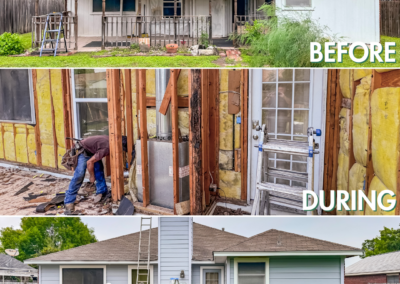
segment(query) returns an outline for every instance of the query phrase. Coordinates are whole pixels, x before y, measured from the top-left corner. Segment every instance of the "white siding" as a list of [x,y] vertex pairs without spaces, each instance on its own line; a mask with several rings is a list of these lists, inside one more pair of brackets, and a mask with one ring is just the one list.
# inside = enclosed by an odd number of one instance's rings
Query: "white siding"
[[[159,257],[160,273],[160,284],[170,284],[170,277],[179,278],[180,284],[189,283],[190,271],[190,264],[189,259],[190,251],[189,235],[190,224],[189,226],[190,218],[184,217],[164,217],[159,219],[160,225],[159,223],[160,237],[159,241],[160,245]],[[180,273],[182,269],[185,274],[185,278],[180,278]]]
[[58,284],[60,283],[59,266],[57,265],[41,265],[41,274],[39,278],[40,280],[40,284]]
[[107,265],[106,270],[107,271],[106,275],[107,281],[105,282],[112,284],[124,284],[128,283],[128,266],[126,265]]

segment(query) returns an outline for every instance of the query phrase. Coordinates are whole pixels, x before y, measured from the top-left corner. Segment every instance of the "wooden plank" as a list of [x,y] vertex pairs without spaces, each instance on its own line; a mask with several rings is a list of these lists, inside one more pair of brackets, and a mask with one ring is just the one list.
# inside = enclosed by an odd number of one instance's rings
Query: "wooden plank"
[[201,71],[201,89],[202,95],[201,104],[201,126],[202,148],[202,162],[203,184],[203,190],[205,197],[205,205],[210,205],[210,193],[209,189],[210,183],[210,178],[209,171],[210,173],[209,151],[210,135],[209,112],[209,70],[203,69]]
[[213,70],[208,70],[209,74],[209,83],[208,87],[209,99],[209,103],[208,107],[209,111],[209,169],[212,176],[214,184],[219,185],[219,122],[219,69],[211,69]]
[[[179,74],[180,70],[174,69],[170,71],[171,76],[170,79],[171,85],[170,89],[171,101],[171,106],[172,128],[172,138],[173,160],[173,182],[174,204],[179,203],[179,139],[178,116],[178,106],[177,83],[177,78]],[[176,207],[174,206],[175,210],[174,212],[176,215]]]
[[15,124],[12,124],[13,130],[14,146],[14,151],[15,161],[18,162],[17,156],[17,152],[16,148],[17,148],[16,142],[15,138],[16,140],[16,131]]
[[107,91],[109,126],[110,149],[111,179],[112,200],[116,201],[121,199],[124,193],[123,159],[121,127],[120,96],[120,74],[118,69],[107,69]]
[[131,164],[132,160],[132,156],[131,153],[133,148],[134,142],[133,143],[134,138],[133,121],[132,98],[131,79],[131,70],[129,69],[124,69],[125,75],[125,84],[126,113],[126,120],[127,140],[128,154],[127,152],[128,160],[129,169]]
[[73,141],[65,138],[71,137],[71,139],[74,135],[73,136],[72,116],[71,97],[69,69],[63,69],[62,72],[62,89],[63,97],[62,95],[63,103],[63,110],[64,128],[65,144],[67,149],[71,149],[73,145]]
[[56,125],[55,118],[55,114],[53,98],[52,89],[51,70],[50,68],[49,70],[49,74],[50,94],[51,112],[52,124],[53,144],[54,154],[55,168],[58,169],[58,143],[57,139],[56,130],[55,123]]
[[190,213],[190,200],[186,201],[175,204],[175,209],[176,215],[185,215]]
[[234,171],[237,172],[241,172],[241,149],[239,148],[240,149],[235,149],[234,153],[235,157]]
[[136,90],[136,113],[137,131],[139,141],[140,139],[140,132],[141,134],[140,128],[139,115],[140,103],[138,87],[139,78],[138,74],[139,75],[138,69],[137,69],[133,72],[135,72]]
[[39,116],[39,112],[37,94],[36,86],[37,82],[37,73],[35,69],[32,69],[32,74],[33,88],[34,98],[35,116],[36,120],[35,129],[35,134],[36,154],[36,161],[38,166],[42,166],[42,162],[41,147],[42,146],[40,136]]
[[172,209],[170,209],[153,205],[144,206],[143,203],[139,202],[134,202],[133,205],[135,206],[135,210],[136,212],[145,214],[150,215],[174,215],[174,213]]
[[[178,96],[178,107],[187,108],[189,107],[189,98],[187,97]],[[154,97],[146,97],[146,103],[147,107],[156,107],[156,98]]]
[[201,69],[189,69],[188,87],[190,104],[189,105],[189,162],[190,176],[189,174],[190,182],[190,202],[191,200],[190,209],[191,215],[202,215],[202,204],[203,184],[202,161],[201,113],[202,100],[201,91]]
[[142,69],[138,70],[137,68],[136,72],[138,73],[137,90],[139,98],[140,112],[140,125],[141,149],[141,153],[142,177],[143,201],[143,206],[147,207],[150,203],[149,178],[148,163],[148,140],[147,125],[146,102],[146,70]]
[[397,69],[389,72],[381,73],[374,71],[374,75],[376,72],[377,76],[377,77],[380,81],[380,88],[389,87],[399,87],[400,85],[400,69]]
[[2,141],[3,149],[3,154],[4,160],[8,160],[6,158],[5,151],[4,136],[4,126],[2,122],[0,125],[0,129]]
[[176,69],[176,75],[175,80],[177,81],[172,81],[172,77],[171,75],[164,95],[162,102],[160,106],[159,112],[163,114],[164,115],[166,115],[171,99],[172,94],[173,90],[173,86],[176,85],[181,71],[180,69]]
[[247,200],[247,186],[248,172],[247,174],[248,168],[248,131],[248,100],[249,96],[248,92],[249,80],[249,70],[247,69],[242,70],[241,78],[242,86],[241,90],[242,94],[241,105],[241,200]]
[[[26,141],[26,149],[27,159],[27,163],[30,164],[29,153],[28,145],[28,141],[29,131],[27,126],[25,123],[25,131],[26,135],[25,139],[26,137],[25,143]],[[4,144],[3,147],[4,149]]]

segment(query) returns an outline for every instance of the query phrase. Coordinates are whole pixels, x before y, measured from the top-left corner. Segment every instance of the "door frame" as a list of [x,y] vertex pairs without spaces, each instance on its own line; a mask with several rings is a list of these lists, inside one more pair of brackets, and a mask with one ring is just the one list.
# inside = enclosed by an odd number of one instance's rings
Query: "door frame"
[[203,284],[204,279],[203,278],[203,270],[214,269],[220,269],[221,271],[221,284],[224,284],[225,282],[225,278],[224,280],[225,273],[224,271],[225,267],[223,266],[200,266],[200,284]]
[[[137,265],[128,265],[128,284],[131,284],[132,282],[132,270],[137,270]],[[153,284],[154,282],[154,269],[153,265],[150,264],[150,283],[148,284]],[[147,266],[140,265],[139,268],[140,269],[147,269]]]

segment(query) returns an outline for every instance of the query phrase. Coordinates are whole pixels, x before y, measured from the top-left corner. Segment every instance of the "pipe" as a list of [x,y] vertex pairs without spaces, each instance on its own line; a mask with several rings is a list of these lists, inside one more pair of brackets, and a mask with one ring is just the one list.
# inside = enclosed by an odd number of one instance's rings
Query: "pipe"
[[159,110],[162,102],[166,91],[170,76],[170,69],[156,69],[156,130],[158,140],[172,140],[172,127],[171,108],[169,107],[165,116],[159,112]]

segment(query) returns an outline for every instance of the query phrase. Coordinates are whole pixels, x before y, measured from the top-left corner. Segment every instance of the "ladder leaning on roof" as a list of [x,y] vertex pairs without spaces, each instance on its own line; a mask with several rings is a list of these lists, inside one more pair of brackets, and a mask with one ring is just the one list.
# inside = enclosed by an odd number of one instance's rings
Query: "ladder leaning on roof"
[[[54,12],[47,15],[44,33],[40,51],[40,58],[42,55],[43,51],[52,51],[54,55],[55,56],[56,56],[60,38],[60,34],[63,33],[64,41],[65,48],[67,53],[67,47],[64,29],[63,26],[63,14],[61,13]],[[51,29],[51,23],[55,24],[57,26],[58,24],[58,29]],[[48,42],[49,43],[51,44],[51,48],[45,48]],[[53,39],[52,34],[56,33],[55,37]],[[59,18],[59,22],[56,21],[58,16]],[[55,49],[54,46],[54,42],[55,44]]]
[[[142,217],[141,220],[140,234],[139,241],[137,271],[137,279],[136,283],[139,284],[149,284],[150,282],[150,250],[151,238],[152,218],[150,217]],[[148,231],[148,242],[146,244],[146,238],[145,236],[142,240],[143,227],[148,227],[148,230],[146,228],[145,232]],[[146,273],[140,273],[140,270],[146,270]],[[146,269],[142,268],[146,265]],[[146,223],[147,220],[149,220],[149,223]],[[144,279],[145,277],[145,280],[141,280]],[[144,248],[143,250],[141,249]]]
[[[266,126],[262,124],[262,127],[258,126],[256,130],[260,132],[258,147],[259,151],[258,154],[256,180],[256,192],[253,204],[252,215],[261,215],[259,214],[271,215],[271,204],[278,206],[281,209],[286,211],[303,213],[303,190],[309,190],[314,191],[314,154],[319,154],[318,146],[315,142],[313,135],[321,136],[321,130],[315,130],[310,126],[307,131],[308,138],[307,142],[268,138]],[[268,163],[269,159],[268,153],[285,154],[307,157],[307,172],[299,172],[288,170],[269,167]],[[281,184],[277,184],[273,182],[268,182],[268,178],[277,178],[306,183],[306,188],[297,186],[290,186]],[[311,197],[309,197],[308,202],[311,202]],[[313,212],[307,212],[309,216]]]

